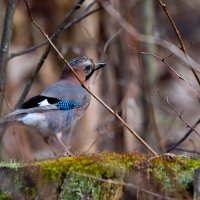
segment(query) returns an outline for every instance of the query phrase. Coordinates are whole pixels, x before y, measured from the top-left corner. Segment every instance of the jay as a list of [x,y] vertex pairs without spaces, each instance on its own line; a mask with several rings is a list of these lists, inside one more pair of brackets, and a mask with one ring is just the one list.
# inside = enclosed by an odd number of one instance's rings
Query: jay
[[[66,153],[70,153],[66,145],[62,141],[60,137],[62,133],[68,133],[73,125],[82,117],[90,102],[91,96],[85,88],[81,86],[80,82],[78,80],[74,75],[71,70],[68,66],[64,66],[64,69],[59,80],[45,89],[38,95],[31,98],[22,104],[21,106],[5,116],[0,120],[0,126],[7,127],[13,124],[19,124],[31,127],[36,129],[39,135],[41,135],[46,143],[49,144],[52,151],[55,154],[54,150],[50,144],[50,138],[54,137],[59,143],[65,151]],[[85,87],[89,87],[89,81],[88,81],[95,71],[105,66],[105,63],[95,63],[89,58],[84,56],[70,60],[69,64],[70,64],[84,85]]]

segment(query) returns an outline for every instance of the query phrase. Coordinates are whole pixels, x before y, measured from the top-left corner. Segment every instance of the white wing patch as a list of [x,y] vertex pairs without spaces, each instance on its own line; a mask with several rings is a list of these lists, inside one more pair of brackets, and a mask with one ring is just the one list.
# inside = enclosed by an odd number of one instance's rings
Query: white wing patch
[[38,103],[39,107],[41,106],[45,106],[52,105],[48,103],[47,99],[43,100],[42,102]]

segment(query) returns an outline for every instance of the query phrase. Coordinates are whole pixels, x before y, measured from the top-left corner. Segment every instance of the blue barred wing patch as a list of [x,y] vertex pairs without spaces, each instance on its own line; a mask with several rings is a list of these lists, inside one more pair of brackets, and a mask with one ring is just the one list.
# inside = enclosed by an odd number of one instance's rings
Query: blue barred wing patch
[[80,106],[80,103],[75,101],[67,101],[61,100],[55,105],[61,110],[69,110]]

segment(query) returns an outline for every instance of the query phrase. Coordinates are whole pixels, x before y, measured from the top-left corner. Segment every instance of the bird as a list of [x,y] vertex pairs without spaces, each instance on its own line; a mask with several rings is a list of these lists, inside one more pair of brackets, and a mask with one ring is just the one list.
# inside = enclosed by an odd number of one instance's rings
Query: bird
[[31,98],[26,101],[18,108],[12,111],[0,119],[0,126],[6,128],[14,124],[24,125],[32,128],[36,129],[37,132],[44,140],[49,146],[54,154],[56,153],[50,142],[51,138],[54,138],[61,146],[67,154],[71,154],[68,147],[64,143],[61,139],[62,134],[69,134],[70,130],[83,115],[90,103],[91,95],[85,88],[89,88],[90,84],[90,79],[94,72],[106,66],[106,63],[102,62],[96,63],[90,58],[84,56],[82,57],[78,57],[70,60],[69,63],[80,80],[76,78],[69,66],[65,65],[60,77],[60,79],[45,89],[38,95]]

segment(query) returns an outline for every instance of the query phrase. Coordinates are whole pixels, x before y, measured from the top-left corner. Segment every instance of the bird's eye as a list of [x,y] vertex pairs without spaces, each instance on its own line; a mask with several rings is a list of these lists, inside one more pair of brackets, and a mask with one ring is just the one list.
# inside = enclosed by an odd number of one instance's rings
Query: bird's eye
[[88,65],[84,67],[84,71],[87,73],[91,70],[92,66],[90,65]]

